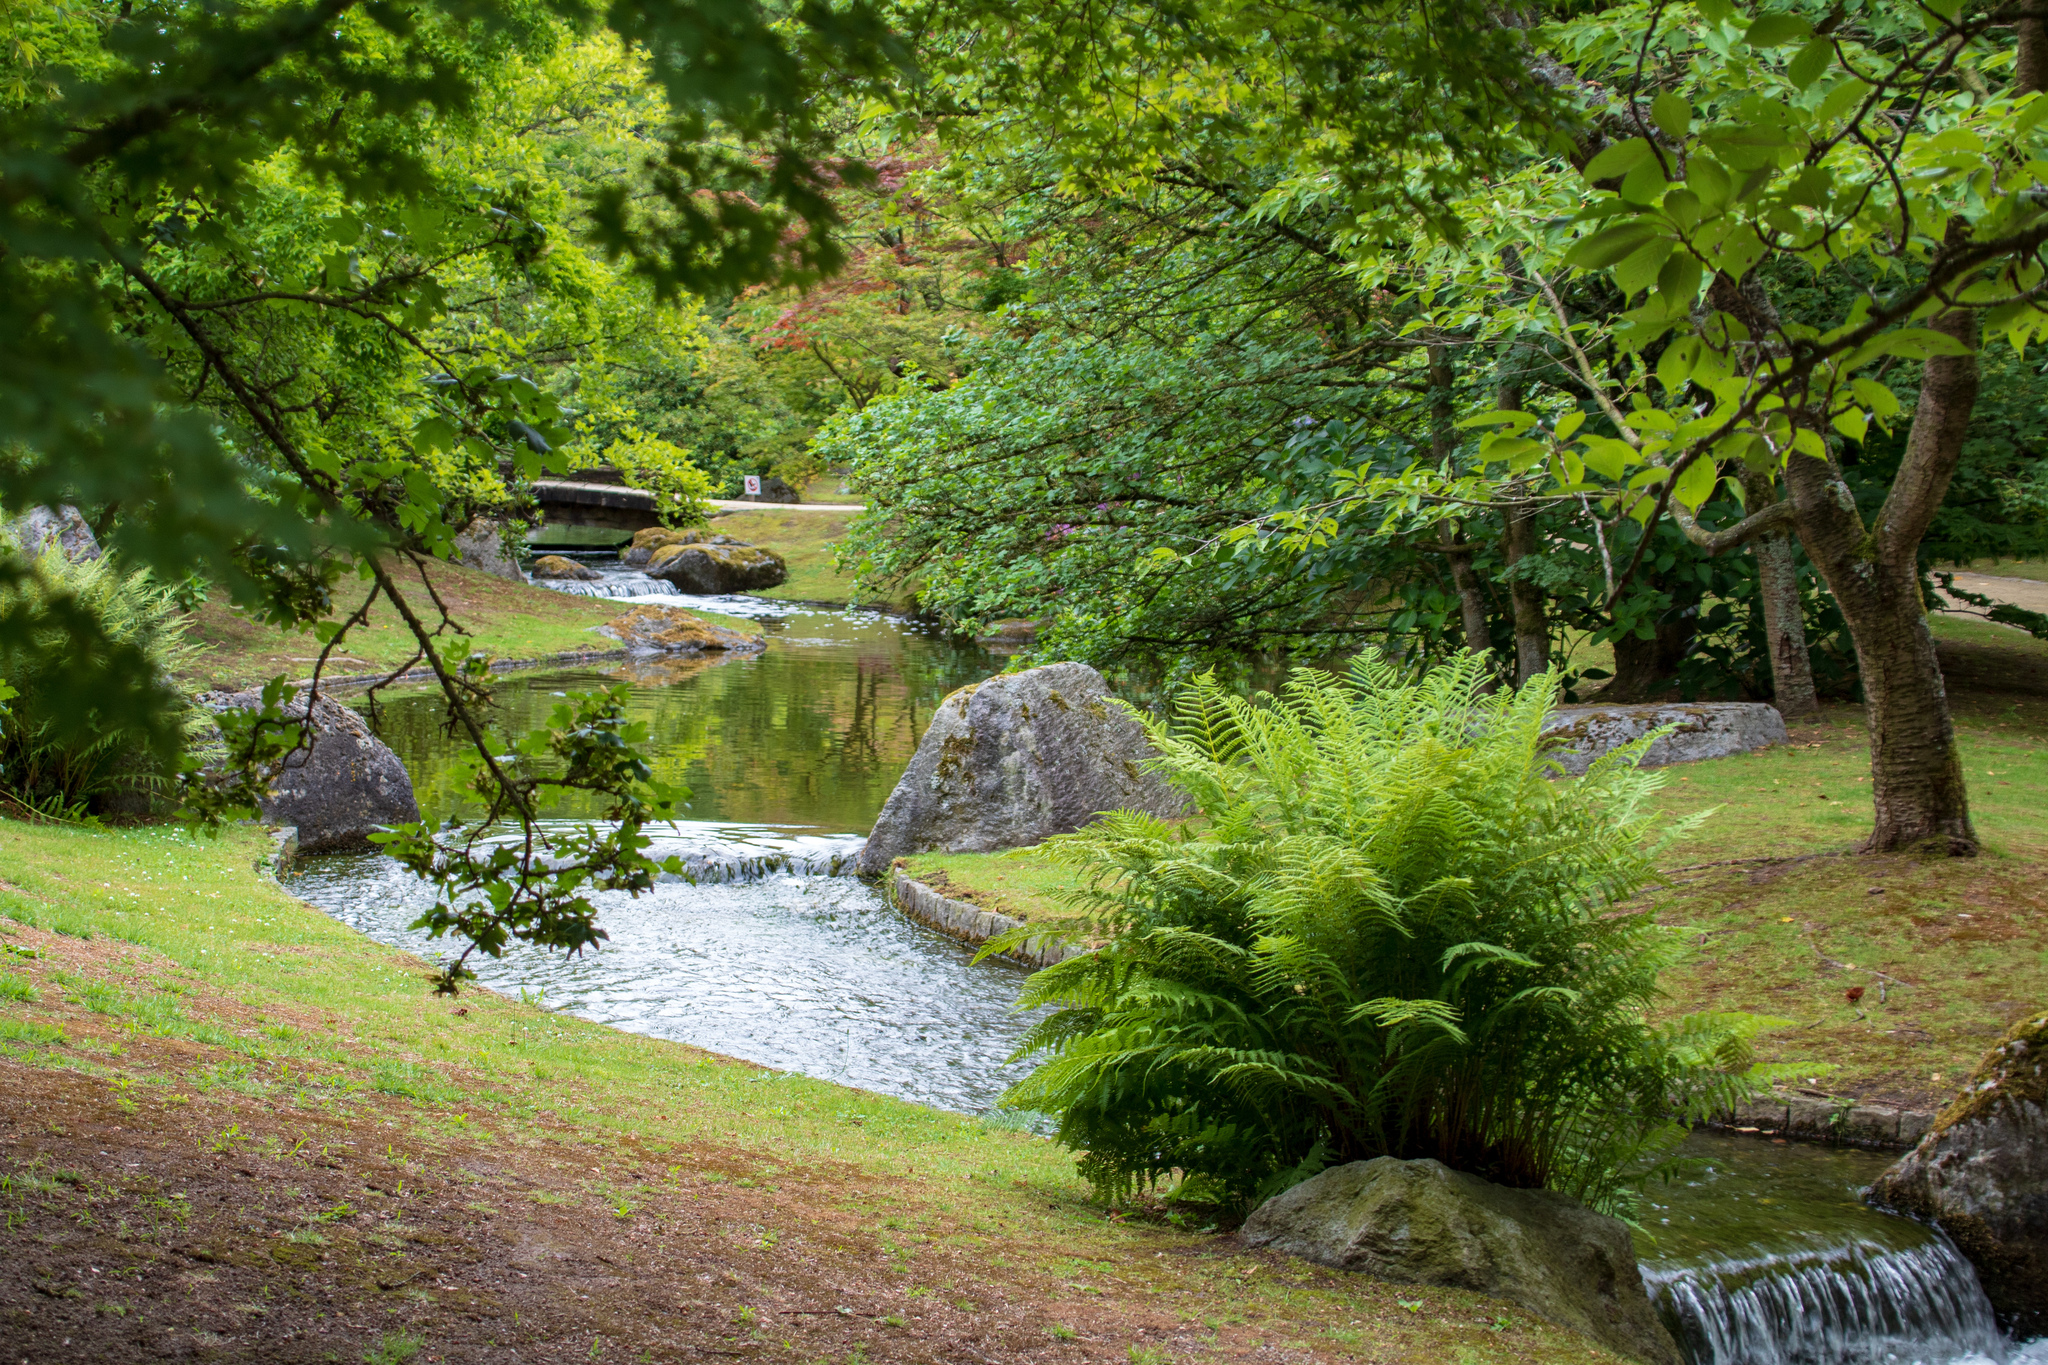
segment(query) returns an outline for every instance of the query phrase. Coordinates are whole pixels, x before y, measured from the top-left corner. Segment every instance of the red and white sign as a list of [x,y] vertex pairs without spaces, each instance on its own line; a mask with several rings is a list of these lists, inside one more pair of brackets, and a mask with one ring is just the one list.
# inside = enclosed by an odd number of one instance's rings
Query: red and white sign
[[761,477],[757,475],[749,475],[743,477],[744,493],[749,496],[760,496],[762,486]]

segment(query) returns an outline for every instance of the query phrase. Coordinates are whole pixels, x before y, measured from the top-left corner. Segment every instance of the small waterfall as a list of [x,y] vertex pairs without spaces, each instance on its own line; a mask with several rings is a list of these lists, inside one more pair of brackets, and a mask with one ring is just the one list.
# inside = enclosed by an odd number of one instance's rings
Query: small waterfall
[[640,573],[619,573],[594,581],[535,579],[536,584],[565,594],[599,598],[628,598],[650,596],[679,596],[675,584]]
[[836,877],[851,875],[862,842],[855,842],[849,852],[843,847],[822,851],[784,850],[756,853],[692,853],[681,856],[686,871],[681,875],[663,874],[660,880],[667,882],[685,882],[692,885],[714,885],[752,882],[783,874]]
[[1961,1365],[1986,1365],[2006,1359],[2011,1345],[2000,1332],[1972,1269],[1946,1239],[1936,1233],[1917,1245],[1902,1247],[1861,1240],[1821,1250],[1645,1266],[1645,1285],[1692,1365]]

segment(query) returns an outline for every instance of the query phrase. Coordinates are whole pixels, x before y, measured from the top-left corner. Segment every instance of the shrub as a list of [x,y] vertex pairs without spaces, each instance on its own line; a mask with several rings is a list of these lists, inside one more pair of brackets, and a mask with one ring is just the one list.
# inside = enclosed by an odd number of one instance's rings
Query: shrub
[[1189,797],[1191,817],[1179,826],[1127,811],[1046,843],[1045,853],[1080,873],[1057,932],[1102,945],[1034,975],[1019,1008],[1057,1007],[1031,1030],[1018,1055],[1046,1058],[1004,1098],[1011,1107],[1051,1111],[1097,1189],[1115,1199],[1180,1170],[1180,1195],[1241,1206],[1336,1163],[1379,1156],[1428,1157],[1508,1186],[1557,1188],[1607,1210],[1628,1207],[1627,1180],[1684,1131],[1676,1121],[1745,1093],[1758,1080],[1746,1041],[1764,1019],[1700,1015],[1660,1029],[1649,1017],[1673,935],[1624,902],[1654,881],[1654,820],[1643,803],[1661,779],[1636,768],[1643,744],[1604,757],[1580,780],[1557,780],[1541,730],[1556,689],[1547,676],[1514,693],[1483,695],[1484,665],[1469,657],[1406,684],[1383,659],[1364,657],[1345,679],[1299,669],[1280,698],[1236,699],[1205,676],[1185,692],[1174,725],[1148,721],[1162,773]]
[[[0,792],[41,813],[70,817],[123,791],[148,796],[166,786],[165,755],[150,753],[147,715],[111,719],[76,706],[62,652],[48,642],[0,658],[0,679],[12,693],[0,706]],[[48,634],[63,632],[130,661],[157,708],[177,713],[177,725],[190,739],[204,728],[203,716],[170,683],[171,676],[198,652],[186,639],[187,623],[173,592],[156,584],[146,571],[123,573],[110,557],[74,564],[52,547],[17,582],[0,590],[0,611],[44,622]]]

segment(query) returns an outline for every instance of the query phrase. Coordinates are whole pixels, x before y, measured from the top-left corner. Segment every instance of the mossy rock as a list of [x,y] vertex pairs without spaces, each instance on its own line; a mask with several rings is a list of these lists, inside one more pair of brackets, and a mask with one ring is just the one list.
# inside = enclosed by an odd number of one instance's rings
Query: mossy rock
[[2034,1011],[2016,1023],[1984,1057],[1918,1145],[1878,1179],[1870,1191],[1870,1201],[1940,1225],[1974,1266],[2003,1328],[2020,1340],[2048,1333],[2048,1011]]

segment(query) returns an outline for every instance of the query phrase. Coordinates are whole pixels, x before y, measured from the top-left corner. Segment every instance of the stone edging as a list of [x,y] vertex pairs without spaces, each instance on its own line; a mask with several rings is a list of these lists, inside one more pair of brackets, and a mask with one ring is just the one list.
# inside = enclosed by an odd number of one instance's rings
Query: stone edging
[[[947,898],[923,883],[914,880],[900,870],[894,870],[891,882],[891,900],[908,918],[971,945],[979,945],[1025,924],[1023,920],[983,910],[967,902]],[[1086,951],[1075,947],[1029,940],[1023,945],[1001,955],[1032,967],[1044,967]]]
[[1885,1150],[1903,1150],[1913,1148],[1932,1125],[1935,1114],[1880,1105],[1855,1104],[1815,1096],[1773,1094],[1745,1102],[1729,1114],[1700,1125],[1715,1130],[1753,1136]]

